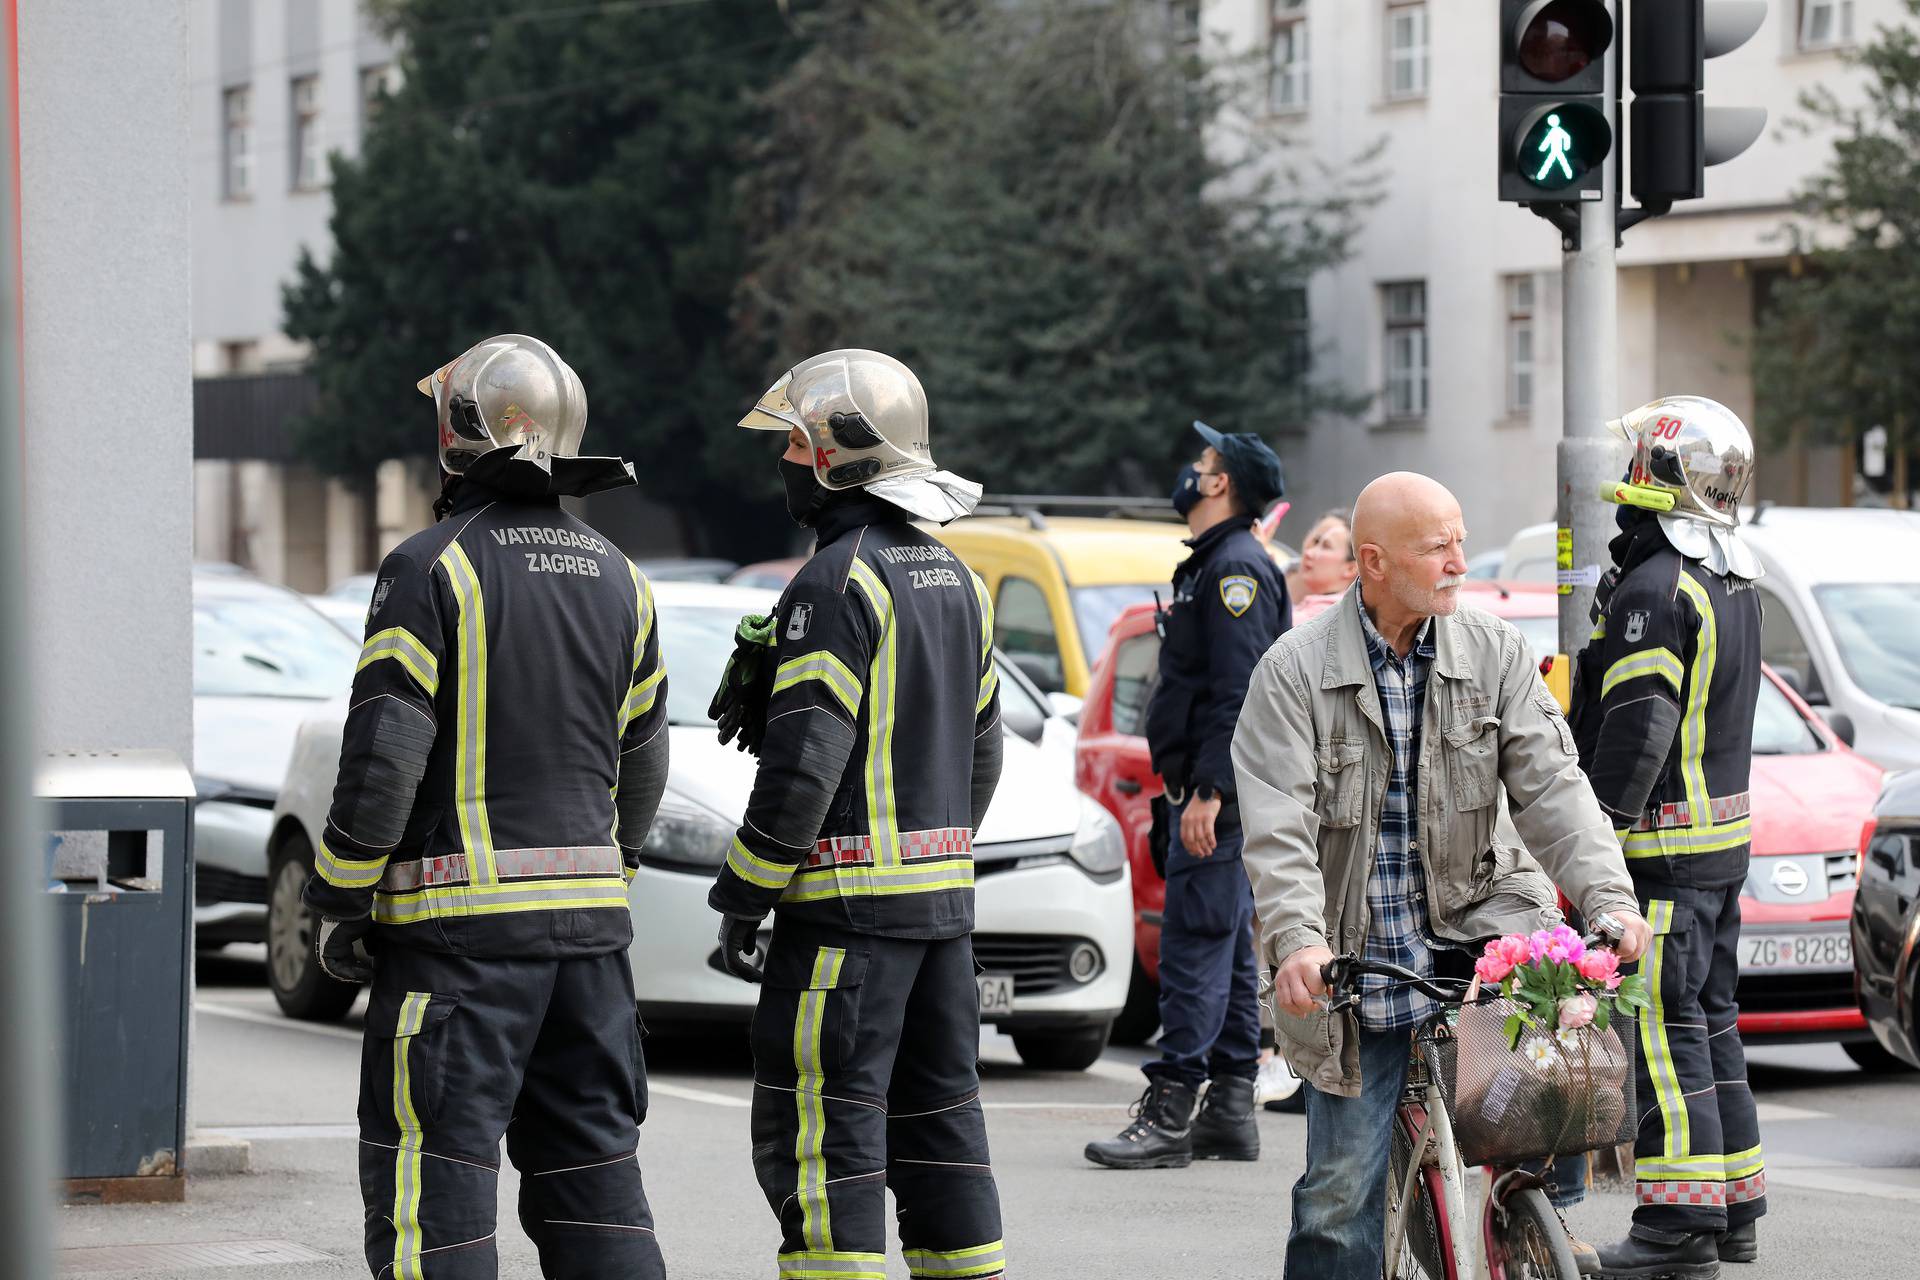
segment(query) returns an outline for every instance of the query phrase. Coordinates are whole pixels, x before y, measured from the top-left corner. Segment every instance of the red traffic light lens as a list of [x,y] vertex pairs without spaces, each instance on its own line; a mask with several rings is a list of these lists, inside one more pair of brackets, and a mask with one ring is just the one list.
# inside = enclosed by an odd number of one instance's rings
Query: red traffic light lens
[[1518,60],[1527,73],[1544,82],[1557,83],[1579,74],[1606,51],[1614,33],[1604,5],[1595,0],[1548,0],[1526,19],[1518,39]]

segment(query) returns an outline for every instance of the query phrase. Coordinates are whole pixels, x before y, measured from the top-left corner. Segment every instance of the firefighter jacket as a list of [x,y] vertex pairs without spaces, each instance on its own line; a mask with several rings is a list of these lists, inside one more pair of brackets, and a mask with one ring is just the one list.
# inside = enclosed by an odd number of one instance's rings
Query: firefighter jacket
[[1582,765],[1601,804],[1615,824],[1630,871],[1639,879],[1705,886],[1732,884],[1745,877],[1751,837],[1749,782],[1753,726],[1761,672],[1760,603],[1750,580],[1717,575],[1674,550],[1653,518],[1632,515],[1611,547],[1619,572],[1597,599],[1597,627],[1577,662],[1572,723]]
[[884,500],[861,496],[831,504],[817,518],[818,549],[790,583],[776,607],[776,667],[752,798],[708,900],[720,913],[756,919],[777,908],[781,918],[900,938],[940,939],[970,933],[974,922],[972,839],[998,780],[1002,748],[997,677],[992,664],[992,612],[983,582],[951,551]]
[[647,581],[622,553],[553,500],[513,500],[468,480],[447,519],[396,547],[379,570],[344,729],[337,787],[307,892],[308,905],[325,917],[358,918],[371,911],[378,936],[413,947],[468,955],[527,958],[591,955],[626,947],[632,937],[626,890],[664,785],[666,681],[652,595]]
[[1188,541],[1193,553],[1174,571],[1172,602],[1160,619],[1159,675],[1148,707],[1145,728],[1153,766],[1175,798],[1194,788],[1213,788],[1229,803],[1234,800],[1236,780],[1231,758],[1231,742],[1254,668],[1261,655],[1291,626],[1291,605],[1283,575],[1251,532],[1252,518],[1240,515],[1226,520]]

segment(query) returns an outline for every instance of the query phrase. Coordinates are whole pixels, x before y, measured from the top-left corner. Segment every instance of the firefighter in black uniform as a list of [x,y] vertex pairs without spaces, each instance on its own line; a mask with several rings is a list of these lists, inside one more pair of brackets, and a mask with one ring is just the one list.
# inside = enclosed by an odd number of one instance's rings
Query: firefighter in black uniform
[[666,688],[650,586],[624,555],[560,507],[558,499],[634,483],[630,465],[616,458],[575,457],[588,412],[580,379],[544,342],[510,334],[481,343],[419,384],[435,401],[446,487],[436,509],[441,523],[403,542],[381,564],[343,735],[337,790],[304,897],[320,921],[315,943],[322,968],[341,981],[370,982],[359,1109],[367,1265],[382,1280],[475,1280],[496,1276],[496,1177],[500,1139],[521,1176],[519,1214],[548,1278],[664,1276],[635,1152],[647,1094],[627,948],[633,935],[626,891],[664,786],[667,765]]
[[[1002,746],[990,603],[979,577],[911,517],[944,523],[973,509],[980,488],[932,465],[925,393],[906,365],[872,350],[833,350],[797,365],[765,394],[740,425],[788,433],[781,465],[790,514],[817,533],[817,550],[779,599],[770,636],[750,618],[714,710],[725,734],[736,727],[761,760],[747,811],[708,900],[723,916],[720,950],[733,973],[764,984],[754,1020],[753,1165],[784,1236],[777,1264],[783,1280],[885,1280],[886,1192],[892,1190],[907,1267],[912,1276],[988,1280],[1004,1273],[1000,1212],[978,1094],[972,838],[999,778]],[[776,922],[763,967],[756,965],[758,927],[770,911]]]
[[1614,818],[1654,944],[1641,964],[1653,1006],[1641,1018],[1636,1081],[1642,1117],[1635,1148],[1636,1209],[1628,1238],[1599,1252],[1602,1275],[1712,1277],[1722,1261],[1752,1261],[1757,1254],[1755,1223],[1765,1211],[1765,1182],[1756,1114],[1737,1026],[1739,895],[1748,870],[1751,833],[1749,778],[1753,724],[1761,672],[1759,566],[1737,534],[1739,504],[1750,483],[1754,449],[1744,424],[1722,405],[1696,397],[1669,397],[1612,424],[1634,447],[1627,478],[1608,495],[1621,504],[1611,570],[1596,595],[1594,636],[1579,657],[1572,719],[1581,760],[1600,802]]
[[[1146,731],[1152,762],[1168,790],[1155,822],[1167,830],[1166,899],[1160,946],[1161,1056],[1143,1068],[1149,1082],[1135,1118],[1118,1136],[1086,1146],[1087,1159],[1114,1168],[1185,1167],[1195,1158],[1257,1160],[1260,1140],[1253,1113],[1261,1034],[1251,888],[1240,862],[1242,844],[1230,747],[1255,663],[1291,624],[1291,606],[1283,574],[1251,532],[1253,523],[1284,490],[1280,460],[1256,435],[1224,434],[1196,421],[1205,448],[1198,461],[1183,469],[1172,503],[1191,528],[1191,554],[1174,572],[1172,603],[1160,621],[1159,676],[1146,714]],[[1197,1118],[1193,1106],[1206,1086]]]

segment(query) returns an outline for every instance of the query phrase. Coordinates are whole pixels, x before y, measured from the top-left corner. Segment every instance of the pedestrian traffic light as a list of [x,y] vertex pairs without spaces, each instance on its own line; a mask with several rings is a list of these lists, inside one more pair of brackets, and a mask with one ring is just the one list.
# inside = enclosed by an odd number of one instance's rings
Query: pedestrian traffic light
[[1616,31],[1604,0],[1501,0],[1501,95],[1499,107],[1499,199],[1527,203],[1559,203],[1601,198],[1604,162],[1612,151],[1613,137],[1604,112],[1605,58]]
[[1704,193],[1704,168],[1735,158],[1750,147],[1764,128],[1767,116],[1764,108],[1708,107],[1703,102],[1704,62],[1740,47],[1756,33],[1766,17],[1767,0],[1635,0],[1631,11],[1629,75],[1633,94],[1629,139],[1630,192],[1643,205],[1701,198]]

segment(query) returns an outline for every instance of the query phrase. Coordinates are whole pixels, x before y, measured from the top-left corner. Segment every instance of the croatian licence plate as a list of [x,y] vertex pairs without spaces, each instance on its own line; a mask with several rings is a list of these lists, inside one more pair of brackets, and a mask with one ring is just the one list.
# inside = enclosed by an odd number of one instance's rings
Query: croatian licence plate
[[977,977],[979,992],[980,1015],[984,1019],[1011,1013],[1014,1005],[1014,977],[1009,974],[982,974]]
[[1740,941],[1740,962],[1742,970],[1773,972],[1848,970],[1852,968],[1850,933],[1841,929],[1814,933],[1759,933],[1743,935]]

